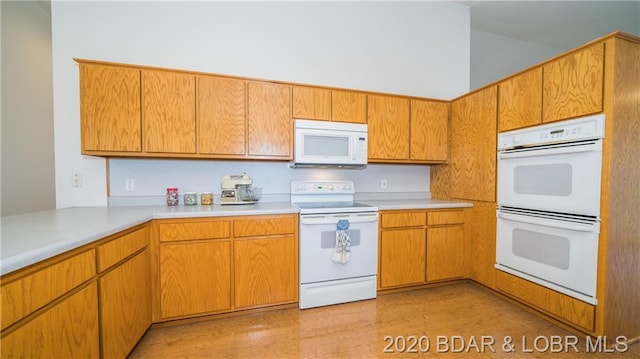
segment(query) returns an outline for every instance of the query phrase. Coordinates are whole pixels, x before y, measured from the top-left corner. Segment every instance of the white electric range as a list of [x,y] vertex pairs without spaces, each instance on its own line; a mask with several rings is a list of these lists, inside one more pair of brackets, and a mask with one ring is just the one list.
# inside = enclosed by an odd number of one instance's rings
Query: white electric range
[[[299,307],[302,309],[367,299],[376,298],[378,243],[378,208],[354,201],[355,189],[352,181],[291,181],[291,202],[300,209],[299,232]],[[343,245],[344,235],[348,236],[348,246]],[[348,255],[344,254],[345,247],[348,251]]]

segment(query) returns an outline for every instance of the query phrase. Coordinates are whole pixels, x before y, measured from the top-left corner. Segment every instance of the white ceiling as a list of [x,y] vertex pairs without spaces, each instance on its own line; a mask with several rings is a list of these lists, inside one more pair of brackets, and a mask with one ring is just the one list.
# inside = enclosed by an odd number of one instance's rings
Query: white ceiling
[[612,32],[619,30],[640,36],[640,1],[456,1],[470,7],[471,21],[471,28],[477,30],[501,35],[550,47],[561,49],[570,49]]

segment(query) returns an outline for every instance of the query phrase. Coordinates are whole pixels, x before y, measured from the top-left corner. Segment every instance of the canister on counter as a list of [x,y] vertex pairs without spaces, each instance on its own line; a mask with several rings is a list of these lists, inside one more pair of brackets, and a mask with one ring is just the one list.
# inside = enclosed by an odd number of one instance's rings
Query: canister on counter
[[184,197],[184,205],[191,206],[196,205],[197,203],[197,196],[196,192],[185,192]]
[[166,189],[166,201],[168,206],[177,206],[179,201],[178,192],[178,188],[171,187]]
[[201,197],[201,205],[212,205],[213,203],[213,197],[212,192],[202,192]]

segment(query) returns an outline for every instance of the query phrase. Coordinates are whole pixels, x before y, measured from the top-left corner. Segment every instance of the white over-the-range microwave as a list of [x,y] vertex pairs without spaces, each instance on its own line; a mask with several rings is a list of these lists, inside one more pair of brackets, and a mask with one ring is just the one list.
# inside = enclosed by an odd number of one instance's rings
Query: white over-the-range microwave
[[364,168],[367,164],[367,156],[368,136],[366,124],[297,119],[293,121],[295,125],[294,136],[294,159],[291,163],[291,167],[327,167],[350,168]]

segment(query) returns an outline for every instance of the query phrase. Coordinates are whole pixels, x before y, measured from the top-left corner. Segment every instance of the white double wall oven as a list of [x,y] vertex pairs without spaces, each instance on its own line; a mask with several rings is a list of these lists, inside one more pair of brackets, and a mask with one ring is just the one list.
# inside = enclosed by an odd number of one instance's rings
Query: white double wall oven
[[497,229],[496,254],[496,268],[592,304],[597,304],[596,291],[598,244],[600,225],[600,199],[602,164],[602,144],[604,136],[604,114],[591,116],[498,134]]

